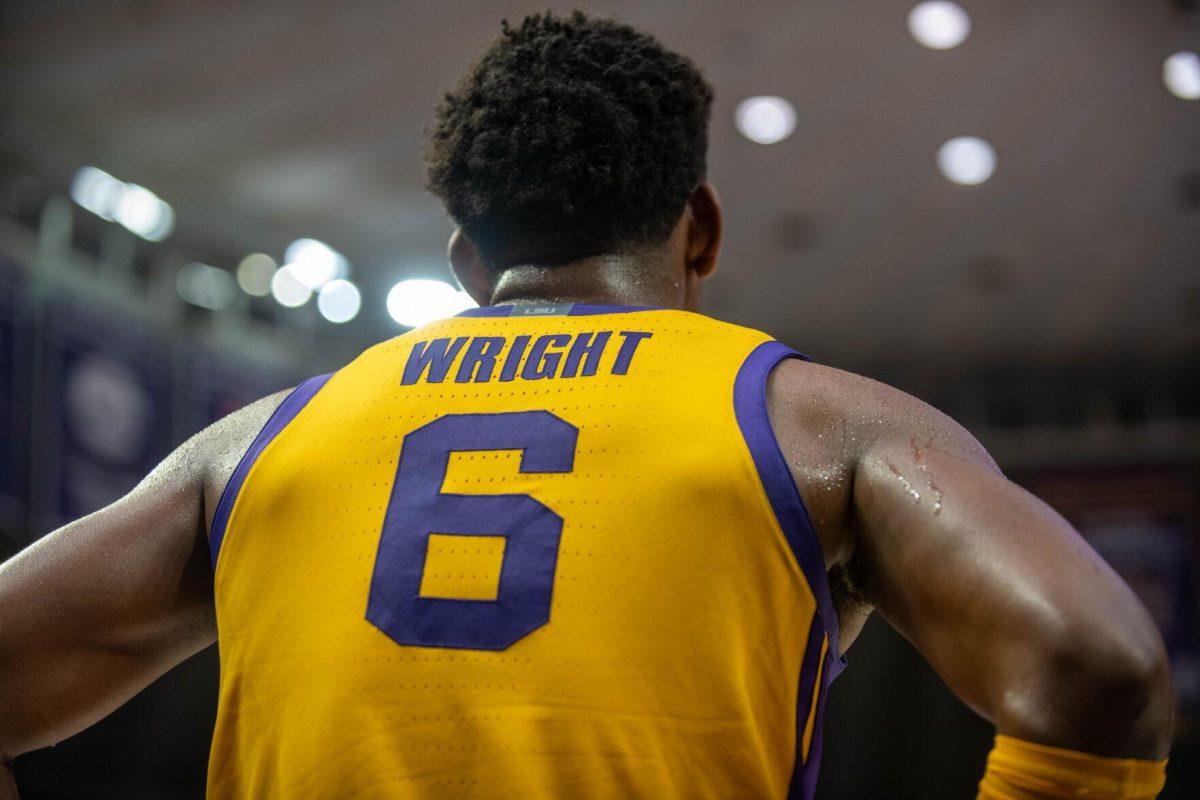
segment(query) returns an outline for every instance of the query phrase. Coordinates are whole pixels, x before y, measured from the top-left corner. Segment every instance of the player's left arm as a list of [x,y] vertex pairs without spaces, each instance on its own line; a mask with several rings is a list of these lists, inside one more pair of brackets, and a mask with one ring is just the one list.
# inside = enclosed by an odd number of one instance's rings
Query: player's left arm
[[[781,365],[774,383],[777,410],[790,407],[802,424],[776,431],[793,460],[815,466],[816,475],[799,474],[832,573],[843,575],[863,604],[857,618],[873,607],[917,647],[951,689],[978,713],[995,723],[999,735],[988,778],[1044,787],[1018,796],[1065,796],[1044,790],[1061,779],[1072,792],[1087,789],[1089,797],[1133,797],[1114,787],[1154,786],[1170,741],[1172,704],[1168,662],[1163,644],[1150,616],[1131,590],[1061,516],[1028,492],[1006,479],[976,440],[953,420],[914,398],[882,384],[823,366],[793,362]],[[1116,776],[1103,787],[1070,782],[1083,775]],[[822,481],[820,473],[831,470],[835,479]]]
[[226,418],[183,444],[123,499],[49,534],[0,566],[0,758],[6,759],[63,740],[103,718],[173,666],[215,641],[216,634],[206,522],[235,463],[284,395],[278,393]]

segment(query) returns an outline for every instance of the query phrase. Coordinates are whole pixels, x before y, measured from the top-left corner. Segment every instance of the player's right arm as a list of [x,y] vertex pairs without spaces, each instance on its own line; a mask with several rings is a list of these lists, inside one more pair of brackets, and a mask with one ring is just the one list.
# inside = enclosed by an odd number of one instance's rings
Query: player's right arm
[[951,419],[910,396],[873,381],[818,365],[787,361],[772,379],[773,406],[790,407],[795,425],[782,424],[781,443],[793,463],[841,465],[845,475],[825,487],[804,468],[792,467],[813,513],[829,567],[847,577],[862,602],[851,623],[873,608],[918,648],[951,689],[1009,739],[1101,757],[1151,760],[1166,757],[1173,707],[1165,649],[1152,619],[1133,593],[1065,520],[1035,497],[1006,479],[977,441]]
[[[285,394],[280,392],[231,415],[184,443],[123,499],[47,535],[0,566],[0,756],[5,759],[58,742],[101,719],[170,668],[214,641],[216,635],[212,595],[212,576],[206,531],[220,493],[240,458]],[[0,798],[6,789],[0,779]]]

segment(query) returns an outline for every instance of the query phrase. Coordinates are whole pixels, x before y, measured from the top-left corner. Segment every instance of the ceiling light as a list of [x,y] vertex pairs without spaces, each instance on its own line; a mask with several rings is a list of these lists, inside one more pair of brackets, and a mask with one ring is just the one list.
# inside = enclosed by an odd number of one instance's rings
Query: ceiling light
[[996,153],[989,143],[977,137],[957,137],[946,142],[940,147],[937,156],[937,163],[943,175],[952,182],[964,185],[978,185],[989,179],[995,170],[996,162]]
[[294,276],[311,290],[315,291],[325,284],[334,279],[347,277],[348,271],[348,263],[342,255],[325,243],[309,238],[295,240],[286,250],[284,258],[285,264],[292,267]]
[[114,217],[116,221],[140,237],[155,241],[163,239],[173,229],[174,215],[170,206],[149,190],[136,184],[124,184],[124,190],[115,210]]
[[271,294],[277,302],[286,307],[292,308],[304,305],[312,295],[312,289],[296,276],[290,266],[285,266],[278,269],[273,275],[270,286]]
[[142,238],[153,241],[160,241],[170,234],[174,226],[175,215],[171,206],[145,187],[121,181],[103,170],[90,166],[85,166],[78,171],[72,182],[70,193],[72,198],[77,204],[108,221],[115,221]]
[[388,312],[395,321],[407,327],[418,327],[432,321],[452,316],[476,305],[465,292],[456,289],[445,281],[424,279],[408,279],[395,284],[387,295],[386,304]]
[[792,134],[796,125],[796,113],[792,104],[783,98],[772,96],[757,96],[746,99],[739,104],[735,112],[735,123],[739,131],[749,140],[762,144],[772,144],[780,142]]
[[1165,60],[1163,67],[1163,81],[1169,91],[1178,98],[1189,100],[1195,100],[1200,99],[1200,55],[1194,52],[1182,51],[1172,55]]
[[262,253],[253,253],[248,255],[239,263],[236,273],[237,282],[244,292],[252,296],[261,297],[270,294],[272,279],[278,267],[276,261],[269,255]]
[[234,281],[229,273],[222,269],[198,262],[192,262],[183,266],[177,276],[177,290],[181,298],[191,304],[211,310],[221,310],[229,306],[235,295]]
[[112,221],[117,207],[124,193],[125,187],[124,183],[101,169],[91,166],[84,166],[76,174],[70,190],[71,197],[80,206],[108,221]]
[[932,49],[949,49],[959,45],[968,37],[971,27],[970,17],[962,7],[955,3],[944,0],[932,0],[920,3],[911,10],[908,17],[908,25],[911,35],[921,44]]
[[344,323],[354,318],[359,312],[361,305],[361,295],[357,287],[350,281],[343,279],[334,279],[323,286],[318,294],[317,303],[318,310],[324,318],[331,322],[338,323]]

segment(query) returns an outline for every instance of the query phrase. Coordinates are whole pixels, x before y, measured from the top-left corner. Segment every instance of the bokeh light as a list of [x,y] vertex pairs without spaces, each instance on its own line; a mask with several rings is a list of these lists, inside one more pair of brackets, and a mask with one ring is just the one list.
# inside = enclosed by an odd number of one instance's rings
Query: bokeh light
[[929,48],[942,50],[956,47],[966,40],[970,32],[971,26],[970,18],[966,11],[956,3],[945,0],[932,0],[920,3],[911,10],[908,17],[908,27],[911,34],[919,43]]
[[318,310],[326,320],[336,323],[344,323],[354,318],[358,313],[361,307],[361,294],[356,286],[350,281],[343,279],[334,279],[323,286],[318,294],[317,303]]
[[267,296],[271,291],[272,279],[278,267],[275,259],[265,253],[251,253],[241,260],[237,268],[236,274],[237,282],[243,291],[252,296],[259,297]]
[[91,166],[84,166],[77,172],[72,184],[70,192],[72,199],[79,205],[106,220],[113,222],[117,206],[124,192],[124,183],[99,168]]
[[438,319],[449,317],[476,305],[464,291],[458,290],[444,281],[427,279],[408,279],[395,284],[387,295],[386,305],[389,315],[399,324],[409,327],[418,327]]
[[271,294],[280,305],[291,308],[303,306],[312,295],[312,289],[296,276],[289,264],[276,270],[273,276],[270,285]]
[[938,149],[937,160],[939,169],[948,180],[961,185],[976,185],[981,184],[990,178],[996,168],[996,153],[990,144],[981,138],[966,136],[952,139],[946,142]]
[[316,291],[331,280],[348,277],[348,263],[343,256],[327,244],[311,238],[304,238],[295,241],[286,249],[284,257],[285,265],[290,267],[294,276],[311,290]]
[[1164,62],[1163,69],[1163,81],[1169,91],[1178,98],[1186,100],[1195,100],[1200,99],[1200,56],[1196,52],[1182,51],[1169,56]]
[[84,166],[75,174],[70,191],[71,197],[77,204],[108,221],[115,221],[136,235],[151,241],[160,241],[168,236],[174,228],[175,215],[171,206],[145,187],[121,181],[103,170],[93,166]]
[[792,134],[796,126],[796,112],[791,103],[782,98],[774,96],[757,96],[746,99],[739,104],[735,112],[735,123],[739,131],[747,138],[759,144],[772,144],[780,142]]
[[232,303],[236,292],[233,278],[227,271],[199,262],[191,262],[180,268],[176,283],[178,293],[183,300],[193,305],[216,311],[225,309]]

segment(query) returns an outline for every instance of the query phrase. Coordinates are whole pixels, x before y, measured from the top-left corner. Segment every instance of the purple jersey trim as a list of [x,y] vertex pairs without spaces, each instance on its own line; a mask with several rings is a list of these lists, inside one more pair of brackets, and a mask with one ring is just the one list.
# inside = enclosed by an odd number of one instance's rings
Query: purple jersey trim
[[212,565],[215,570],[219,553],[231,512],[241,488],[251,468],[264,450],[307,404],[330,378],[330,373],[309,378],[294,389],[276,409],[245,453],[232,474],[222,493],[214,514],[209,540]]
[[[544,316],[585,316],[659,310],[668,310],[661,307],[653,306],[638,306],[583,304],[578,303],[562,305],[562,310],[558,311],[556,306],[547,306],[548,311]],[[496,305],[473,308],[461,312],[456,316],[465,317],[506,317],[512,315],[514,309],[528,310],[533,306]],[[539,314],[527,314],[531,316],[542,316]]]
[[[796,781],[797,773],[793,774],[793,786],[799,785],[803,791],[802,798],[811,798],[815,796],[818,775],[823,749],[823,726],[826,700],[828,695],[830,684],[845,663],[844,658],[839,658],[835,652],[835,648],[832,643],[826,655],[817,704],[808,758],[804,764],[801,779]],[[798,734],[802,736],[802,728]]]
[[[807,511],[771,427],[766,400],[766,383],[768,375],[777,364],[788,358],[810,359],[775,340],[760,345],[747,357],[736,378],[734,390],[734,408],[737,421],[750,451],[761,481],[777,519],[816,599],[821,620],[832,645],[838,641],[838,621],[832,602],[823,555]],[[845,659],[839,659],[834,671],[839,673]]]
[[[817,602],[816,619],[821,625],[813,625],[802,664],[798,700],[807,702],[797,709],[797,755],[793,775],[793,791],[804,791],[799,797],[809,798],[819,765],[821,724],[820,713],[824,704],[824,691],[845,665],[845,658],[837,655],[839,632],[837,616],[833,605],[823,556],[812,523],[770,423],[766,394],[767,378],[774,367],[787,358],[809,359],[777,341],[768,341],[755,348],[745,360],[735,380],[733,398],[735,415],[776,518]],[[801,758],[801,741],[814,690],[821,691],[807,764]],[[814,687],[816,667],[819,660],[822,634],[829,639],[829,656],[822,673],[821,687]]]
[[482,307],[470,308],[456,314],[457,317],[497,317],[508,316],[511,312],[511,306],[480,306]]
[[818,716],[814,723],[813,737],[818,735],[820,719],[820,698],[817,709],[813,707],[813,693],[821,690],[817,684],[824,633],[824,629],[817,612],[813,613],[800,672],[796,706],[795,745],[794,765],[788,796],[797,800],[807,800],[812,797],[813,787],[808,786],[808,774],[815,775],[819,767],[819,758],[814,760],[811,755],[817,752],[815,744],[810,745],[810,757],[806,762],[803,751],[803,735],[811,711]]

